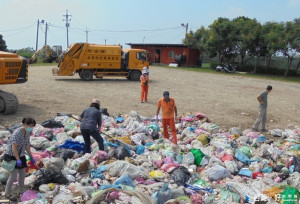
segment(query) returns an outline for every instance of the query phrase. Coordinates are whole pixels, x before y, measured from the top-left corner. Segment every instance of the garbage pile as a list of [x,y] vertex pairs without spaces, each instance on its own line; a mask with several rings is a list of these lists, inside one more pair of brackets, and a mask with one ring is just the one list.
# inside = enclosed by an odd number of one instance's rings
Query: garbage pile
[[[102,136],[105,140],[105,151],[100,151],[96,142],[92,140],[92,153],[85,155],[83,139],[80,132],[80,122],[73,118],[66,115],[59,116],[44,122],[33,129],[30,141],[33,148],[33,155],[39,166],[32,165],[29,158],[25,185],[30,189],[23,193],[19,203],[55,203],[130,203],[139,204],[188,203],[198,204],[227,203],[298,203],[300,196],[300,128],[295,127],[282,130],[278,129],[270,130],[268,135],[254,132],[250,129],[242,130],[238,127],[233,127],[228,131],[222,130],[218,125],[213,123],[203,113],[187,114],[182,116],[176,125],[178,138],[178,146],[174,145],[167,139],[163,139],[161,123],[156,123],[154,119],[141,116],[136,111],[131,111],[128,115],[115,117],[103,116]],[[19,125],[0,131],[0,153],[3,151],[11,133]],[[9,174],[5,169],[0,168],[0,181],[3,185],[7,181]]]

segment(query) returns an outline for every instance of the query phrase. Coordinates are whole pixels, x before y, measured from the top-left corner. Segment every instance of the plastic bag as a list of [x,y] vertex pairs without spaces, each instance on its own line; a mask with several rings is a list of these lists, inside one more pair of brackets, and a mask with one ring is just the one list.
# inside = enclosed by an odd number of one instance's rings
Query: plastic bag
[[0,183],[5,182],[8,180],[9,176],[9,171],[5,169],[0,167]]
[[193,149],[189,152],[193,152],[191,153],[193,154],[195,159],[194,163],[198,166],[200,166],[202,160],[205,155],[204,154],[200,149]]
[[128,151],[129,150],[127,150],[125,145],[120,145],[120,146],[116,148],[112,155],[114,157],[115,157],[119,160],[124,160],[126,156],[127,157],[130,157],[130,155]]
[[295,172],[291,174],[289,178],[287,178],[287,183],[295,188],[296,188],[300,189],[300,174],[299,172]]
[[248,146],[243,146],[238,149],[241,151],[246,155],[248,156],[246,157],[250,157],[248,158],[252,157],[252,151],[250,147]]
[[145,147],[142,145],[140,145],[136,147],[136,153],[140,155],[144,153],[145,151]]
[[135,187],[135,186],[131,178],[127,175],[123,175],[123,176],[119,178],[112,184],[117,185],[118,185],[122,184],[123,185]]
[[110,176],[117,177],[115,176],[119,177],[123,175],[127,175],[131,177],[131,179],[135,179],[139,177],[146,178],[148,179],[149,177],[147,173],[143,170],[142,170],[138,167],[132,164],[125,161],[115,161],[115,162],[108,164],[108,172]]
[[66,177],[61,174],[63,173],[58,172],[54,172],[49,169],[47,169],[42,176],[41,176],[33,183],[35,191],[36,190],[38,190],[40,185],[45,184],[51,183],[66,184],[69,182]]
[[199,136],[198,135],[197,140],[198,140],[202,142],[203,146],[207,145],[210,141],[210,140],[207,134],[203,134]]
[[231,174],[227,169],[222,166],[218,165],[215,166],[206,170],[206,174],[207,174],[209,179],[212,181],[214,181],[225,178],[226,177],[233,178]]
[[239,170],[238,174],[244,176],[251,177],[252,175],[252,171],[250,169],[246,168],[243,168]]
[[228,169],[230,173],[234,174],[234,173],[238,172],[238,167],[235,161],[234,160],[232,161],[228,161],[228,160],[224,162],[226,169]]
[[240,150],[236,150],[235,154],[235,158],[240,161],[248,165],[250,164],[250,160],[245,153]]
[[293,158],[294,172],[299,172],[300,174],[300,157],[296,157],[294,156]]
[[220,196],[221,194],[221,200],[226,201],[228,203],[239,203],[240,201],[240,196],[238,194],[225,190],[221,189]]
[[267,150],[269,154],[270,154],[273,161],[276,161],[278,157],[279,156],[280,156],[282,152],[272,143],[268,149],[269,150]]
[[173,170],[170,174],[170,179],[174,180],[174,181],[177,185],[178,186],[184,186],[186,182],[190,179],[191,176],[187,168],[186,168],[182,166],[179,167]]
[[254,203],[257,201],[261,201],[261,203],[267,203],[268,201],[267,196],[264,195],[257,189],[242,183],[236,182],[228,182],[227,184],[227,188],[232,192],[236,193],[242,197],[246,202],[250,203]]
[[27,201],[38,198],[38,195],[34,192],[36,191],[28,190],[24,192],[21,196],[21,200],[22,202]]
[[51,120],[47,120],[41,123],[42,126],[48,128],[60,128],[65,126],[60,122],[58,121],[53,120],[55,119],[49,119]]
[[298,189],[287,186],[286,188],[280,195],[281,200],[283,204],[293,204],[298,202],[300,197],[300,193]]
[[165,176],[163,172],[158,170],[153,170],[155,171],[151,171],[149,174],[152,178],[157,179],[161,179],[165,178]]
[[282,136],[283,130],[279,129],[274,129],[270,131],[271,135],[275,137],[281,137]]
[[171,190],[168,186],[169,184],[165,182],[162,188],[157,193],[156,199],[155,199],[157,204],[163,204],[167,201],[171,199],[172,195],[172,191]]
[[43,137],[30,137],[30,143],[33,147],[44,150],[50,147],[50,143],[49,140]]
[[281,194],[282,190],[275,186],[268,188],[266,188],[263,192],[263,193],[273,198],[274,199],[276,199],[277,195],[280,194]]

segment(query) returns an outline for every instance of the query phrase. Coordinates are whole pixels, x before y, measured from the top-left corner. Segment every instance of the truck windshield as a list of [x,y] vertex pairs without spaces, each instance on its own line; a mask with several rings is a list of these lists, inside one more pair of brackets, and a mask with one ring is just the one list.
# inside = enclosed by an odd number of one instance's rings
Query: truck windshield
[[137,52],[137,59],[140,60],[146,61],[147,59],[146,53],[144,52]]

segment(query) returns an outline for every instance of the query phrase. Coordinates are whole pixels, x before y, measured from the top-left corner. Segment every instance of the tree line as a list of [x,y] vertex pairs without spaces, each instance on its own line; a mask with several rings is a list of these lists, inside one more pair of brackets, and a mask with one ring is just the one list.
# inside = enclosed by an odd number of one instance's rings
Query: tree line
[[283,56],[287,59],[287,65],[283,76],[287,76],[290,70],[292,62],[295,60],[299,60],[297,67],[297,71],[300,65],[300,18],[294,19],[293,21],[283,22],[268,22],[264,24],[259,23],[256,19],[252,19],[247,17],[241,16],[231,20],[227,18],[219,18],[206,28],[203,26],[194,32],[190,31],[182,42],[190,47],[199,49],[201,54],[207,53],[211,58],[218,57],[219,62],[229,64],[238,61],[240,66],[245,65],[250,60],[255,60],[255,64],[252,71],[255,75],[257,71],[257,64],[262,56],[268,60],[267,67],[269,68],[272,57]]

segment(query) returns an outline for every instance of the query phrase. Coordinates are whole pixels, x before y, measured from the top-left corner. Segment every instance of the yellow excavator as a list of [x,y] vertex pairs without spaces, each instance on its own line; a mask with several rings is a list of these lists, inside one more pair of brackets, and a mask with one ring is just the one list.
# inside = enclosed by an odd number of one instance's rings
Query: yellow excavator
[[[4,52],[0,51],[0,85],[9,84],[25,83],[28,79],[28,63],[26,59],[16,54],[12,53]],[[19,103],[17,98],[14,94],[6,92],[0,90],[0,114],[11,114],[15,113],[18,109]]]
[[48,45],[44,45],[43,47],[35,52],[29,60],[30,65],[31,64],[36,62],[39,55],[43,53],[44,53],[44,58],[43,62],[46,63],[52,63],[54,61],[58,62],[59,55],[60,56],[62,53],[62,46],[58,45],[53,46],[52,48]]

